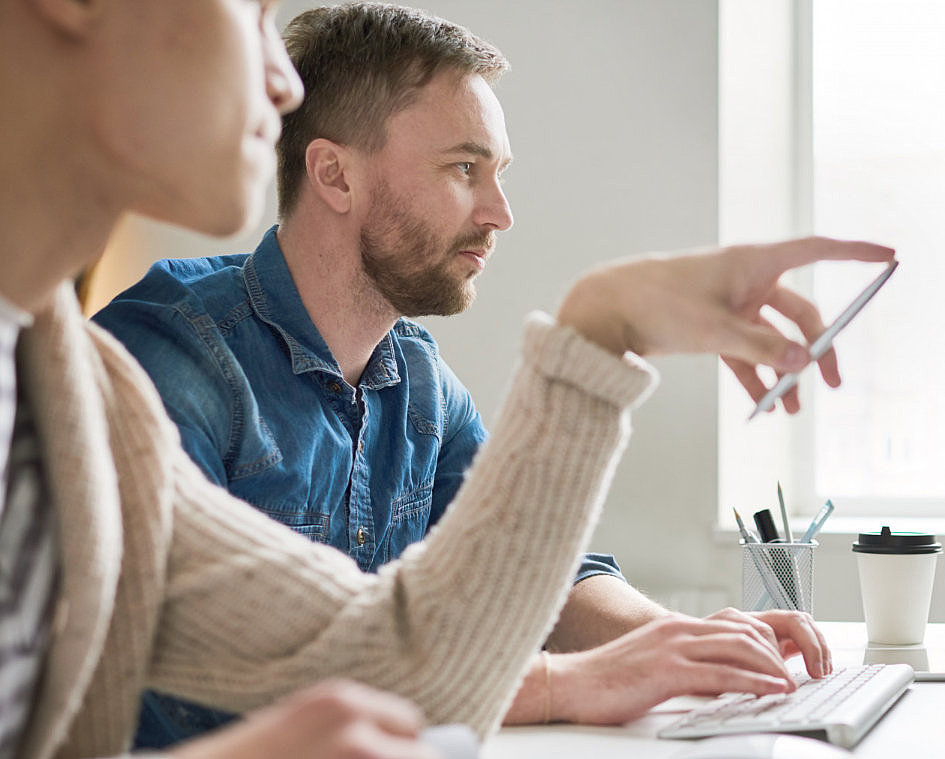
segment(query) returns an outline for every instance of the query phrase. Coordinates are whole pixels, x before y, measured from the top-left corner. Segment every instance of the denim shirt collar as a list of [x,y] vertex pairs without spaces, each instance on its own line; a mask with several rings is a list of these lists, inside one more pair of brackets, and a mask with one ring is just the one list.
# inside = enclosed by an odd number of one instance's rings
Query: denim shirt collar
[[[251,305],[259,318],[274,328],[282,337],[288,349],[294,374],[319,371],[342,377],[340,367],[306,310],[287,265],[277,238],[277,225],[269,229],[257,248],[247,259],[243,268],[243,277]],[[361,377],[360,386],[371,389],[378,389],[400,383],[400,377],[395,354],[393,333],[389,332],[377,345]]]

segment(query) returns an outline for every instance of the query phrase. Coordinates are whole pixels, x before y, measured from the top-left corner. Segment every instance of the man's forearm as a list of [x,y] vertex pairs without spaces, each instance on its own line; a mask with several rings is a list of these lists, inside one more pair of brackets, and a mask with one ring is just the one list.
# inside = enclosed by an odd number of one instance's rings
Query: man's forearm
[[590,577],[574,585],[557,622],[546,643],[547,650],[554,652],[564,652],[586,650],[612,640],[648,622],[668,614],[667,610],[653,601],[618,577],[603,574]]
[[554,715],[549,714],[550,694],[548,686],[549,674],[547,668],[547,663],[543,658],[546,654],[539,654],[533,658],[522,683],[510,707],[503,718],[503,724],[507,725],[526,724],[537,724],[554,720]]

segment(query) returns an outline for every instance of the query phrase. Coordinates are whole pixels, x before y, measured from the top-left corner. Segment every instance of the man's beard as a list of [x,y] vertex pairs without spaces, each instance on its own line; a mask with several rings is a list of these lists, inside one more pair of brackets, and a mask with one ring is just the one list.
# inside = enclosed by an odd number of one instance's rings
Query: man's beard
[[404,210],[404,204],[397,201],[385,183],[374,189],[370,217],[361,231],[360,248],[363,269],[375,288],[400,315],[411,317],[430,315],[449,316],[465,310],[475,298],[474,275],[465,276],[451,270],[459,250],[490,250],[495,246],[494,233],[488,232],[459,237],[448,243],[439,240],[422,219]]

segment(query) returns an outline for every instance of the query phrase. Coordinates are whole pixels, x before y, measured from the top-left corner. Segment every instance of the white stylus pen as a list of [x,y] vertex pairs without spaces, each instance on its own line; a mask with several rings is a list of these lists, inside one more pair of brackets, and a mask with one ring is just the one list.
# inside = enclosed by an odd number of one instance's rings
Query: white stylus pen
[[[898,265],[898,261],[892,261],[884,271],[861,292],[856,298],[816,340],[810,345],[809,350],[812,361],[818,360],[831,346],[833,340],[837,335],[854,317],[875,294],[891,275]],[[792,372],[783,375],[758,403],[748,419],[749,421],[760,413],[768,411],[773,408],[775,401],[782,396],[797,383],[800,372]]]

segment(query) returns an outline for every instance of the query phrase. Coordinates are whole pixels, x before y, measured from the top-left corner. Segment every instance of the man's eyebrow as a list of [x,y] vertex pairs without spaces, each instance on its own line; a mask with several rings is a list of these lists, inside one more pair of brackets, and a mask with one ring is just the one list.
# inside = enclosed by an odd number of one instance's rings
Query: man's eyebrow
[[[488,160],[494,160],[494,155],[490,149],[484,145],[474,142],[463,142],[446,149],[442,152],[449,154],[470,154],[478,156]],[[510,154],[507,159],[503,162],[503,168],[507,167],[512,161],[512,157]]]

